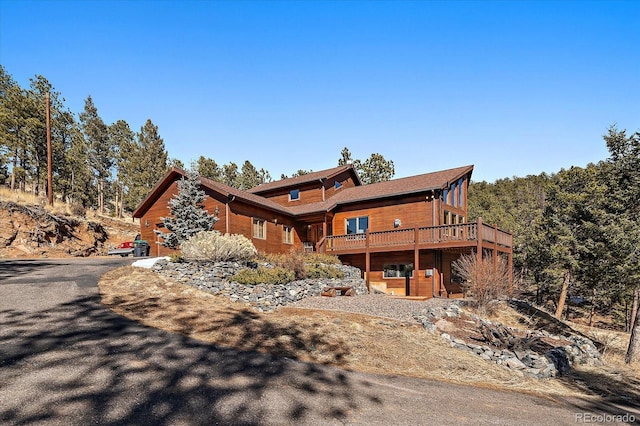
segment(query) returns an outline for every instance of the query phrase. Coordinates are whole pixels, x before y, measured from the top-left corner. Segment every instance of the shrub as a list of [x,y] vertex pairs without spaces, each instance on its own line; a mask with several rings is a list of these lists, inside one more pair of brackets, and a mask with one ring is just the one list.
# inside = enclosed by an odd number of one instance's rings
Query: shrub
[[285,254],[271,254],[265,255],[265,260],[279,267],[293,271],[296,280],[300,280],[307,277],[305,266],[304,254],[298,251],[293,250]]
[[186,260],[215,261],[246,261],[255,257],[258,252],[252,242],[244,236],[235,234],[231,235],[227,234],[222,235],[219,231],[202,231],[187,239],[181,246],[182,254]]
[[71,214],[77,217],[85,218],[86,216],[86,211],[85,207],[78,203],[73,203],[70,207]]
[[508,268],[506,263],[503,258],[498,258],[497,266],[494,265],[492,256],[483,257],[479,262],[476,254],[462,255],[461,258],[452,263],[452,267],[463,281],[462,286],[466,294],[474,298],[479,309],[486,309],[492,302],[510,294],[510,290]]
[[323,253],[317,253],[305,253],[304,256],[305,262],[311,264],[315,263],[317,264],[319,263],[328,265],[341,264],[341,262],[337,256]]
[[172,253],[169,257],[169,261],[173,263],[183,263],[185,260],[183,255],[181,254],[183,253]]
[[330,278],[341,279],[344,277],[344,273],[334,267],[320,263],[312,263],[306,265],[306,273],[308,278],[312,278],[316,279],[321,278]]
[[294,281],[295,277],[293,271],[277,266],[273,268],[268,268],[260,267],[256,269],[245,268],[240,271],[231,279],[241,284],[247,284],[252,285],[264,283],[265,284],[285,284]]

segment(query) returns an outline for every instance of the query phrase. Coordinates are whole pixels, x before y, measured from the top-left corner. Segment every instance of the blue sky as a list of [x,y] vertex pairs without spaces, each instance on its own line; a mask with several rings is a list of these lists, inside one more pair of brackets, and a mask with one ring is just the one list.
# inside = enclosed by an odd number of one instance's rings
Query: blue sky
[[632,132],[640,129],[640,1],[495,2],[273,1],[112,1],[0,1],[0,62],[24,88],[35,74],[44,75],[65,98],[67,107],[78,114],[89,94],[107,124],[124,118],[136,132],[149,117],[158,127],[170,155],[188,164],[202,154],[220,163],[251,161],[258,168],[266,168],[274,178],[302,169],[318,170],[335,166],[343,147],[348,146],[355,158],[365,159],[376,151],[395,162],[396,178],[474,163],[476,181],[560,171],[573,165],[582,166],[608,157],[602,136],[611,123]]

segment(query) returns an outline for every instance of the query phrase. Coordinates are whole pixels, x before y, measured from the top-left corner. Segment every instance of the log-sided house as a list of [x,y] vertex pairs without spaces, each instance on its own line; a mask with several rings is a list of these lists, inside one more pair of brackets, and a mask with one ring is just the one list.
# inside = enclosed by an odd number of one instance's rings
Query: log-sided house
[[[211,213],[217,212],[219,219],[214,228],[223,233],[242,234],[251,240],[259,251],[267,253],[281,253],[296,250],[314,251],[336,255],[345,263],[360,267],[369,286],[395,295],[431,297],[438,296],[455,297],[461,294],[460,284],[452,272],[451,264],[463,253],[491,253],[507,257],[510,271],[512,258],[512,235],[495,227],[484,224],[480,218],[477,222],[467,222],[467,193],[473,165],[366,185],[362,185],[353,165],[345,165],[330,169],[268,183],[244,191],[201,177],[201,187],[208,196],[203,206]],[[177,193],[177,182],[185,175],[184,171],[173,168],[162,178],[134,212],[134,217],[140,218],[142,238],[152,242],[151,255],[166,255],[173,251],[161,245],[157,231],[165,231],[161,218],[169,216],[168,201]]]

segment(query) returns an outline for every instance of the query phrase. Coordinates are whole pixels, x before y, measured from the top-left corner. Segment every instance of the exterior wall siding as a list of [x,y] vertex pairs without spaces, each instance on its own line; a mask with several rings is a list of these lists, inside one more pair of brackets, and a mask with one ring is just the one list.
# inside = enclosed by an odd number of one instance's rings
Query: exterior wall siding
[[426,201],[425,196],[415,196],[401,201],[395,200],[385,200],[377,202],[362,203],[355,206],[343,207],[338,210],[335,215],[332,223],[334,235],[342,235],[346,234],[346,220],[349,218],[369,216],[369,230],[374,232],[394,229],[394,223],[395,219],[400,219],[401,223],[399,229],[429,226],[434,226],[433,219],[432,201]]

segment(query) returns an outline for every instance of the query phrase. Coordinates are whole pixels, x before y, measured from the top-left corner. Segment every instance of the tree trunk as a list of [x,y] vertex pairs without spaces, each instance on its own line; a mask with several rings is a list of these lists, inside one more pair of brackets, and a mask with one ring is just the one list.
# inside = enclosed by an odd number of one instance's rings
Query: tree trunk
[[638,362],[640,358],[640,309],[636,309],[636,314],[632,321],[634,325],[631,330],[631,335],[625,359],[625,363],[629,364]]
[[634,295],[630,319],[629,331],[633,330],[637,317],[640,300],[640,286],[636,286],[634,290]]
[[570,278],[570,271],[567,270],[564,275],[563,284],[558,303],[555,315],[556,319],[561,319],[565,304]]

